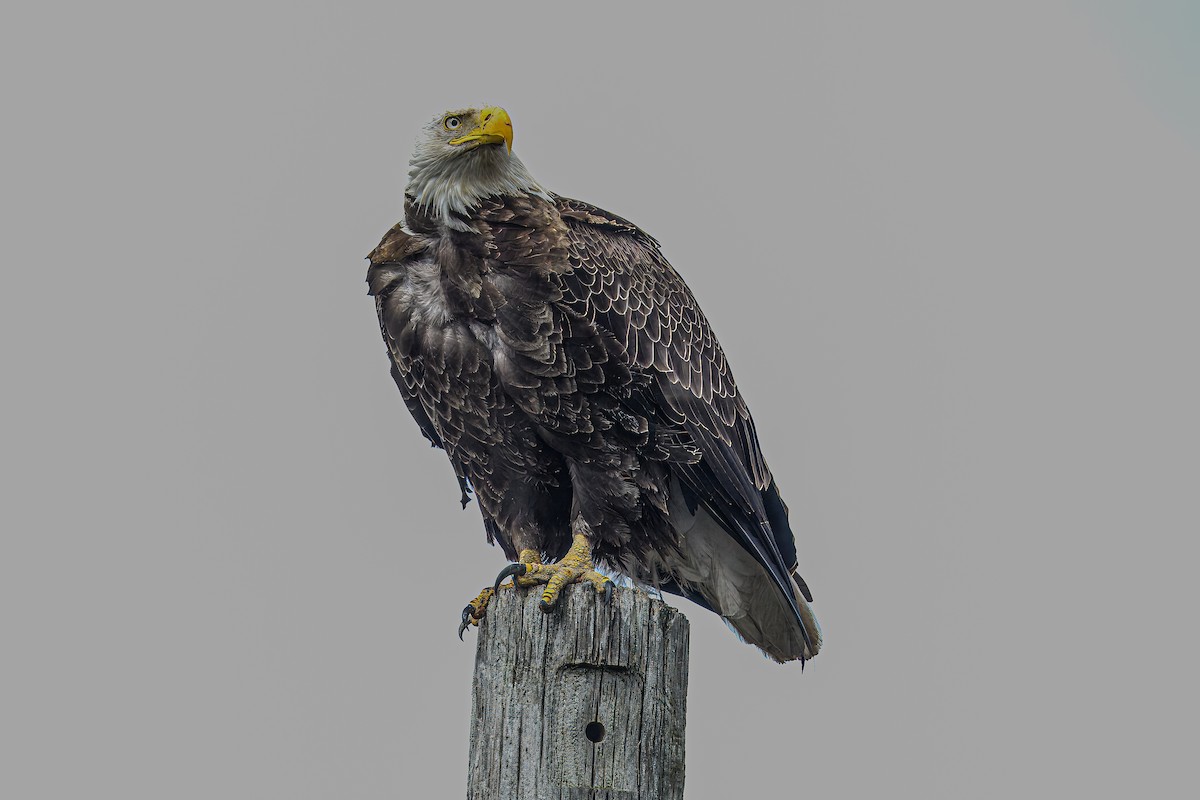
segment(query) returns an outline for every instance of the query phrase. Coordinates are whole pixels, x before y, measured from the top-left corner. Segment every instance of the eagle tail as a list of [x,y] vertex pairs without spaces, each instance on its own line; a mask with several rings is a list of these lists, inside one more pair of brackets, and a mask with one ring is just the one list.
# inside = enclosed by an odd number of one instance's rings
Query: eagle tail
[[678,502],[671,509],[672,522],[680,538],[680,553],[671,563],[663,565],[672,578],[671,584],[661,583],[662,588],[692,597],[722,616],[743,640],[758,647],[771,658],[780,662],[810,659],[819,652],[822,641],[821,630],[811,606],[795,575],[788,578],[795,603],[789,601],[764,567],[701,505],[693,510]]
[[723,619],[745,641],[756,646],[775,661],[783,662],[797,660],[803,662],[819,653],[822,642],[822,634],[813,609],[793,581],[795,602],[799,615],[781,594],[762,567],[726,536],[727,546],[732,545],[723,561],[716,565],[712,580],[704,590],[714,595]]

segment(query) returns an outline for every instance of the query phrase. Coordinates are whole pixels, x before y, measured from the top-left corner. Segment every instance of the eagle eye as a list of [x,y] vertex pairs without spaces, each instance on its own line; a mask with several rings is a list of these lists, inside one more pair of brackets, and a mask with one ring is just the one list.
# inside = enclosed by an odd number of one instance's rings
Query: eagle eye
[[461,126],[461,119],[456,116],[449,116],[445,118],[444,123],[445,128],[449,130],[455,130]]

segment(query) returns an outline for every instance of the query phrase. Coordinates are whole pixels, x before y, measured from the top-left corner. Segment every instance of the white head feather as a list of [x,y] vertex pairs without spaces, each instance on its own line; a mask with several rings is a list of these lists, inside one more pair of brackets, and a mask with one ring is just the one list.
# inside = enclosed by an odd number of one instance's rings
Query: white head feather
[[416,145],[410,161],[409,180],[406,192],[416,203],[442,224],[453,229],[469,231],[472,227],[456,217],[451,212],[467,216],[484,198],[501,195],[534,194],[550,201],[550,196],[534,179],[522,162],[504,144],[450,143],[480,124],[480,109],[469,108],[445,113],[433,119],[426,127]]

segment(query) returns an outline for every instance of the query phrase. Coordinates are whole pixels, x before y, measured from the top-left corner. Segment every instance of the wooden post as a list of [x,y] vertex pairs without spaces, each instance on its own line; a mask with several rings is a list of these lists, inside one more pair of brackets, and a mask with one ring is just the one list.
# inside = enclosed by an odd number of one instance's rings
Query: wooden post
[[538,609],[539,590],[501,591],[493,600],[478,631],[467,800],[679,800],[683,797],[685,724],[689,626],[685,616],[639,590],[619,587],[610,604],[600,600],[590,585],[568,586],[552,614]]

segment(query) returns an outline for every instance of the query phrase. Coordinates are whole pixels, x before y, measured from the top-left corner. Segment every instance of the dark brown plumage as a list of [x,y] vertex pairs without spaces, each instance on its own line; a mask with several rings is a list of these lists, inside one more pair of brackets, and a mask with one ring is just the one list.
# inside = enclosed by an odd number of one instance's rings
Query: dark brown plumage
[[796,550],[786,510],[763,456],[749,411],[738,391],[722,350],[688,288],[647,233],[621,218],[582,202],[533,191],[485,196],[447,218],[407,197],[404,224],[393,227],[370,255],[368,281],[391,360],[393,378],[425,437],[446,450],[461,485],[464,506],[472,489],[482,511],[489,541],[498,542],[510,560],[527,547],[558,560],[570,547],[573,521],[584,521],[596,559],[636,579],[692,598],[726,617],[750,641],[778,660],[804,659],[817,653],[820,634],[807,602],[812,597],[796,573]]

